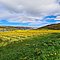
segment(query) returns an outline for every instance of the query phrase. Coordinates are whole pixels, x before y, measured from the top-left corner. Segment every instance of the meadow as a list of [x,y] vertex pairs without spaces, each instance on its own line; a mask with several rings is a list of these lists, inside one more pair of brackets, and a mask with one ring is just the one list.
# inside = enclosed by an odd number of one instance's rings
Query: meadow
[[0,60],[60,60],[60,30],[47,30],[41,29],[43,30],[18,30],[12,31],[0,32]]

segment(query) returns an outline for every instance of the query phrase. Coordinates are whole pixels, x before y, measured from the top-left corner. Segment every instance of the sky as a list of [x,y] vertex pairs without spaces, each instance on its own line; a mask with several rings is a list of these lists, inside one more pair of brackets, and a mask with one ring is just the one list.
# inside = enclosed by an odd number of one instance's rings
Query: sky
[[60,0],[0,0],[0,26],[26,26],[35,27],[39,27],[44,26],[50,24],[60,23]]

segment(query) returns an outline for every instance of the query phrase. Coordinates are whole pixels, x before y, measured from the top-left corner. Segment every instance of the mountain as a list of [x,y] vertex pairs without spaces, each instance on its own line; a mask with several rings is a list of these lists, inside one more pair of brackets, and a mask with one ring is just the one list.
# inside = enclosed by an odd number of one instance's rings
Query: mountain
[[30,30],[34,28],[32,27],[20,27],[8,26],[0,26],[0,31],[7,31],[18,30]]
[[49,29],[56,30],[60,30],[60,23],[56,24],[53,24],[42,27],[41,27],[37,29]]

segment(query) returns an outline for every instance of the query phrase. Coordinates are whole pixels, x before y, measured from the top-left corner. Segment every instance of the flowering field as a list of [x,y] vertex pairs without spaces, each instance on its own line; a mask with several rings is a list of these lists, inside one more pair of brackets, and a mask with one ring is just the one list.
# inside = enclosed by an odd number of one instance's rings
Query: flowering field
[[0,32],[0,60],[60,60],[60,30],[16,30],[14,31]]
[[0,46],[4,46],[13,42],[20,41],[22,42],[23,40],[29,37],[32,37],[40,35],[40,36],[43,35],[53,33],[59,33],[60,31],[60,30],[17,30],[13,31],[3,32],[0,32]]

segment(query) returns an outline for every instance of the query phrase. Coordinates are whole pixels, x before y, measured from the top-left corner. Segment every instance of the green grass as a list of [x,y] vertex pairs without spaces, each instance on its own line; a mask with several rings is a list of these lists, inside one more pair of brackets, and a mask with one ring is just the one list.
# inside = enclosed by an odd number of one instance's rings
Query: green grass
[[60,60],[60,33],[53,33],[51,34],[50,34],[42,36],[38,36],[32,37],[22,41],[23,42],[19,41],[21,42],[16,42],[10,43],[10,44],[6,46],[0,47],[0,60]]

